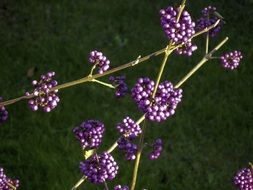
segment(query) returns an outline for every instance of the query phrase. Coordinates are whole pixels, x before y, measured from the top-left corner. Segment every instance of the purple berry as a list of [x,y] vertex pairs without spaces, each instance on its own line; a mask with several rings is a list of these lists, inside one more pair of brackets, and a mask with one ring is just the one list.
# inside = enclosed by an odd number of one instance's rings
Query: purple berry
[[0,190],[13,190],[14,186],[16,190],[19,186],[19,180],[13,180],[7,177],[5,173],[4,172],[3,168],[0,168]]
[[97,184],[98,183],[102,183],[106,181],[106,180],[110,180],[114,179],[117,174],[119,168],[113,157],[108,153],[105,152],[99,155],[96,154],[92,156],[86,160],[82,162],[80,162],[80,168],[81,172],[85,175],[90,182],[93,183]]
[[127,186],[118,185],[114,187],[114,190],[129,190],[129,187]]
[[162,139],[156,139],[154,143],[153,144],[153,149],[151,153],[149,155],[150,160],[153,160],[158,159],[161,154],[163,148],[163,144]]
[[53,110],[58,104],[60,100],[58,96],[57,95],[58,90],[50,90],[54,87],[57,86],[57,81],[52,79],[55,75],[55,72],[51,71],[52,72],[49,72],[45,75],[41,75],[41,77],[40,81],[35,81],[37,80],[32,81],[32,85],[34,86],[34,89],[32,93],[26,92],[26,96],[34,95],[35,96],[28,101],[29,106],[33,111],[37,111],[40,107],[41,108],[46,112],[49,112]]
[[115,90],[115,95],[117,98],[124,97],[126,95],[128,88],[126,83],[125,82],[126,77],[124,76],[119,76],[113,77],[115,76],[111,76],[110,75],[109,80],[113,85],[114,87],[115,85],[116,92]]
[[130,117],[126,116],[128,117],[124,118],[122,122],[117,125],[117,128],[120,133],[121,134],[125,136],[126,137],[134,138],[138,136],[138,135],[142,133],[142,131],[139,125],[133,120]]
[[132,143],[130,139],[123,137],[122,137],[117,141],[119,149],[123,151],[125,154],[125,158],[130,161],[136,159],[136,154],[138,150],[138,149],[137,145]]
[[221,57],[221,62],[224,68],[232,70],[236,69],[239,65],[241,60],[243,57],[240,51],[234,51],[226,53],[222,56]]
[[238,171],[234,177],[234,183],[236,187],[240,190],[253,190],[253,168],[251,167],[247,168],[244,168]]
[[160,10],[161,22],[161,24],[165,33],[169,40],[170,40],[175,44],[177,45],[183,43],[189,42],[191,37],[195,34],[195,24],[192,20],[190,14],[186,11],[184,10],[181,15],[179,21],[177,21],[178,14],[179,12],[179,8],[170,7]]
[[98,72],[100,74],[101,74],[108,70],[109,69],[110,61],[106,58],[107,57],[102,54],[104,53],[95,50],[93,51],[91,51],[89,57],[89,62],[92,64],[97,65],[99,69]]
[[[207,6],[209,7],[205,7],[202,11],[202,16],[201,18],[197,20],[196,25],[196,31],[198,32],[203,30],[208,27],[209,27],[217,22],[220,18],[216,15],[215,16],[216,8],[217,7]],[[219,24],[214,28],[209,31],[209,35],[213,37],[220,31],[222,23],[220,21]]]
[[[8,112],[4,106],[0,106],[0,125],[2,125],[8,118]],[[0,97],[0,103],[2,101],[2,97]]]
[[102,122],[95,120],[89,120],[84,122],[80,125],[80,126],[73,129],[73,133],[75,134],[76,139],[78,139],[83,149],[96,149],[101,144],[102,140],[103,134],[105,130],[104,124]]

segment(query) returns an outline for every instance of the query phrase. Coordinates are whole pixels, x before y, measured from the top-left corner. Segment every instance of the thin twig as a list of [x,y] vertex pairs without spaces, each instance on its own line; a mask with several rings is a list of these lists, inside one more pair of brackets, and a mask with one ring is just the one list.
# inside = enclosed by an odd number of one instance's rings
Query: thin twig
[[104,182],[105,190],[109,190],[108,186],[105,180]]
[[85,181],[87,177],[85,176],[83,176],[71,189],[71,190],[75,190]]
[[[206,35],[206,44],[205,53],[206,55],[209,51],[209,32],[207,32]],[[207,18],[209,22],[209,13],[207,17]]]
[[186,4],[186,0],[182,0],[182,2],[179,8],[179,12],[177,16],[177,22],[179,22],[181,15],[184,9]]
[[111,84],[106,83],[96,79],[92,79],[92,82],[95,82],[104,86],[115,89],[115,88],[116,87]]
[[154,98],[156,94],[159,83],[160,83],[161,77],[163,73],[168,57],[173,51],[171,50],[169,50],[172,44],[171,42],[166,48],[164,58],[161,66],[159,70],[159,73],[157,77],[155,86],[154,90],[152,94],[152,98]]
[[135,189],[138,173],[139,165],[142,152],[144,140],[144,136],[146,127],[146,123],[144,119],[144,121],[142,131],[139,141],[138,148],[136,156],[134,168],[132,180],[131,186],[131,190],[134,190]]
[[11,189],[16,190],[16,188],[12,183],[8,182],[7,183],[7,184]]
[[205,55],[199,63],[188,73],[175,85],[175,88],[178,88],[193,75],[202,65],[208,61],[214,52],[215,52],[221,47],[228,41],[228,37],[227,37],[217,45],[212,51]]

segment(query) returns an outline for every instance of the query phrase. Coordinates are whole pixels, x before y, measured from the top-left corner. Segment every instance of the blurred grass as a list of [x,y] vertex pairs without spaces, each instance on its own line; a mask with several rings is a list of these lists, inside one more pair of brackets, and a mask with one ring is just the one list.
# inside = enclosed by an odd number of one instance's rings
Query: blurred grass
[[[144,188],[151,190],[178,190],[182,189],[205,190],[217,189],[222,190],[233,189],[231,181],[235,171],[253,160],[253,130],[251,124],[253,120],[252,81],[253,38],[250,27],[253,23],[253,0],[231,1],[222,0],[206,1],[189,1],[187,9],[192,12],[194,18],[198,18],[201,9],[209,3],[217,7],[219,11],[226,19],[226,24],[220,34],[210,43],[214,45],[228,34],[230,40],[223,51],[238,49],[244,53],[243,63],[238,70],[231,72],[224,70],[216,60],[208,64],[184,85],[184,99],[178,108],[176,115],[160,125],[149,123],[146,141],[151,142],[154,138],[163,137],[165,144],[164,152],[158,161],[150,162],[144,153],[142,158],[137,190]],[[179,2],[141,0],[121,1],[110,0],[48,1],[28,1],[0,0],[0,95],[7,99],[22,95],[30,86],[30,82],[49,70],[54,70],[57,74],[57,80],[61,83],[77,79],[88,73],[90,66],[87,62],[88,51],[95,49],[102,50],[111,61],[113,67],[135,59],[139,54],[145,55],[166,46],[166,39],[160,26],[158,10],[166,6],[179,4]],[[8,107],[10,117],[7,123],[0,128],[0,166],[4,167],[9,176],[19,178],[21,182],[20,190],[37,189],[69,189],[81,176],[78,168],[79,162],[82,158],[79,145],[73,137],[71,129],[86,119],[94,118],[103,121],[107,127],[106,132],[101,150],[108,147],[117,137],[115,133],[115,126],[126,114],[136,119],[141,115],[129,96],[121,100],[115,100],[112,90],[93,84],[83,84],[60,92],[61,102],[55,111],[49,114],[40,112],[32,113],[28,108],[26,102],[21,102]],[[169,61],[163,78],[176,82],[195,64],[199,61],[204,51],[204,38],[198,39],[199,51],[191,58],[173,56]],[[129,86],[133,85],[136,79],[141,76],[155,77],[161,61],[160,57],[151,60],[132,69],[125,70],[119,73],[127,75]],[[114,155],[118,160],[121,169],[116,179],[108,184],[111,190],[115,183],[130,184],[133,164],[123,161],[123,156],[116,151]],[[79,189],[103,189],[103,187],[86,183]],[[37,71],[32,78],[27,77],[27,71],[33,67],[37,67]]]

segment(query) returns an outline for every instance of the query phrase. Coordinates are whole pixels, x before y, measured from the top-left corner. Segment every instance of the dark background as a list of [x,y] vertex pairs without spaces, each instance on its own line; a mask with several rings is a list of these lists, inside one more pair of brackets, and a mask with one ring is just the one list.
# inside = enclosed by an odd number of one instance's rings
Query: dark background
[[[199,18],[201,9],[210,4],[217,7],[219,12],[225,17],[226,23],[217,37],[211,40],[212,47],[226,36],[230,37],[229,42],[215,55],[220,56],[223,52],[237,49],[243,52],[244,58],[240,67],[234,71],[228,71],[222,68],[218,60],[212,61],[206,65],[195,75],[183,85],[184,97],[174,116],[161,124],[149,123],[145,142],[150,142],[158,137],[163,138],[165,144],[162,156],[156,161],[151,162],[147,158],[148,148],[142,156],[137,189],[145,188],[151,190],[163,189],[178,190],[183,189],[194,190],[233,189],[232,178],[237,169],[246,166],[248,162],[253,160],[253,129],[251,125],[253,118],[252,58],[253,50],[252,42],[253,0],[219,0],[209,1],[195,0],[187,3],[187,9],[195,19]],[[111,68],[135,59],[139,55],[146,55],[164,47],[167,41],[160,25],[159,10],[169,5],[179,5],[180,1],[137,0],[125,1],[121,0],[29,1],[0,0],[0,94],[6,100],[22,95],[31,88],[30,82],[51,69],[57,73],[57,80],[62,83],[83,77],[89,72],[90,66],[87,61],[88,53],[95,49],[101,50],[111,61]],[[11,178],[20,178],[21,184],[20,190],[39,189],[61,190],[71,188],[81,176],[79,169],[79,162],[82,158],[80,146],[72,134],[72,128],[80,124],[83,120],[96,119],[103,121],[106,126],[106,132],[101,150],[107,149],[117,138],[114,126],[127,115],[137,119],[141,116],[130,96],[116,101],[113,90],[94,84],[85,83],[59,92],[62,103],[50,114],[38,111],[34,113],[29,109],[25,101],[8,107],[10,118],[0,129],[0,164]],[[189,58],[182,56],[171,56],[163,78],[177,83],[204,55],[204,37],[202,36],[197,41],[199,51]],[[155,79],[162,57],[160,56],[138,66],[119,72],[127,76],[127,82],[131,88],[138,77],[147,76]],[[108,184],[111,190],[115,184],[130,184],[133,163],[123,161],[124,155],[116,150],[113,154],[120,164],[120,171],[116,179]],[[80,189],[103,189],[103,186],[95,186],[86,182]],[[26,73],[36,67],[35,72]],[[101,79],[107,81],[107,77]]]

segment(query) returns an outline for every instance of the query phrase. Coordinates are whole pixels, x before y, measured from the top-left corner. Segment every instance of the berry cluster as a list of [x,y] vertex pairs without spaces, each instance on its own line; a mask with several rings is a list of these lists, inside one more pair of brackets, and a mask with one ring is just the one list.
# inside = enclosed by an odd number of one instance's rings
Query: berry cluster
[[148,107],[146,116],[149,120],[154,121],[160,122],[165,120],[172,115],[174,115],[176,109],[179,102],[181,102],[182,96],[182,89],[175,89],[172,83],[168,81],[165,81],[159,85],[158,88],[156,95],[154,99],[150,104],[150,106]]
[[19,180],[13,180],[9,178],[8,178],[4,172],[3,168],[0,168],[0,190],[13,190],[13,188],[17,189],[19,186]]
[[79,140],[82,147],[84,149],[88,148],[89,149],[93,149],[98,148],[102,141],[103,134],[105,130],[104,124],[102,122],[95,120],[90,120],[83,122],[81,125],[73,129],[73,133],[74,133],[76,138]]
[[170,6],[168,8],[160,10],[161,22],[163,29],[169,40],[176,44],[187,43],[191,37],[195,34],[195,24],[192,20],[190,14],[186,11],[184,10],[181,15],[178,21],[177,21],[180,8],[175,8]]
[[110,180],[114,179],[118,171],[118,167],[119,168],[113,157],[108,153],[105,152],[99,155],[96,154],[92,156],[86,160],[82,162],[80,162],[80,169],[82,173],[86,176],[89,181],[96,184],[105,182],[106,180]]
[[45,75],[41,75],[41,77],[40,81],[35,80],[31,82],[34,87],[34,89],[32,93],[26,92],[26,96],[34,95],[34,98],[30,99],[28,102],[29,106],[33,111],[37,111],[39,108],[40,106],[45,112],[49,112],[52,110],[56,107],[60,100],[58,96],[57,95],[58,90],[50,90],[54,87],[57,86],[57,81],[52,79],[55,75],[55,72],[51,71],[52,72],[49,72]]
[[156,139],[154,143],[153,144],[153,149],[151,153],[149,155],[149,159],[152,160],[158,159],[161,154],[163,148],[163,144],[162,139]]
[[125,157],[126,159],[132,161],[130,160],[135,160],[136,158],[136,154],[138,149],[137,145],[132,143],[129,139],[122,137],[121,136],[117,142],[119,149],[123,151],[125,153]]
[[[8,112],[4,106],[0,106],[0,126],[2,124],[7,120],[8,116]],[[2,101],[2,97],[0,97],[0,103]]]
[[[216,10],[216,7],[208,6],[209,7],[205,7],[202,11],[202,16],[201,18],[197,20],[196,25],[196,31],[200,31],[216,23],[218,19],[221,19],[215,14]],[[209,31],[209,35],[213,37],[220,31],[222,23],[220,21],[219,24],[214,28]]]
[[133,120],[130,117],[126,116],[128,117],[124,118],[122,122],[117,125],[117,128],[120,133],[121,134],[125,136],[126,137],[134,138],[138,136],[138,135],[142,133],[141,127]]
[[222,56],[221,57],[221,62],[223,66],[223,67],[228,69],[233,70],[239,66],[240,62],[243,57],[240,51],[235,51],[226,53]]
[[104,53],[95,50],[93,51],[91,51],[89,57],[89,61],[90,63],[95,65],[99,67],[98,73],[101,74],[108,70],[109,69],[110,61],[106,58],[107,57],[102,54]]
[[140,110],[141,110],[144,112],[146,112],[147,108],[150,103],[150,98],[154,90],[155,84],[155,82],[150,79],[146,77],[147,78],[140,78],[138,79],[136,84],[135,85],[132,89],[131,91],[132,95],[132,97],[137,104]]
[[119,76],[113,77],[115,76],[111,76],[110,75],[109,80],[113,85],[114,87],[115,85],[116,93],[115,91],[115,96],[118,98],[125,96],[127,92],[128,88],[126,82],[125,84],[126,77],[124,76]]
[[239,190],[253,190],[253,168],[249,167],[251,168],[244,168],[238,171],[234,177],[234,183],[237,188],[239,188]]
[[118,185],[114,187],[114,190],[129,190],[129,187],[127,186]]
[[[145,113],[146,113],[146,118],[152,121],[160,122],[165,120],[169,117],[174,114],[176,109],[179,102],[181,102],[182,96],[182,89],[175,89],[172,83],[167,81],[165,81],[158,86],[157,92],[154,98],[151,97],[154,86],[154,82],[147,78],[142,78],[140,79],[139,79],[135,85],[132,90],[132,96],[138,105],[139,108]],[[144,84],[144,79],[145,79],[145,83]]]

